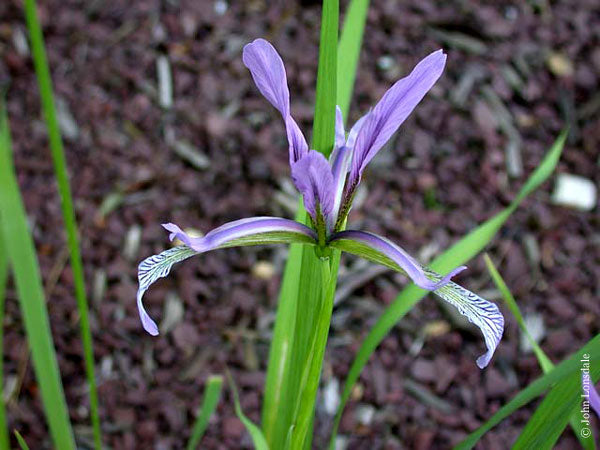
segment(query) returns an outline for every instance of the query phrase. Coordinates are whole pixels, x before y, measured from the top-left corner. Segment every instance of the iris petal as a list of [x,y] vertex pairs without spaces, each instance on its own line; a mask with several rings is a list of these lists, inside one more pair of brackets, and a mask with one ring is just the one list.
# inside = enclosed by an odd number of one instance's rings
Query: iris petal
[[290,164],[299,160],[309,150],[305,138],[297,124],[291,116],[290,110],[289,91],[285,68],[281,58],[273,46],[267,41],[263,39],[257,39],[244,46],[242,59],[245,65],[249,69],[258,89],[273,106],[278,109],[284,119],[289,146]]
[[587,394],[585,388],[584,390],[584,394],[589,402],[591,407],[592,407],[600,419],[600,396],[598,392],[593,383],[593,381],[590,373],[582,372],[582,385],[585,386],[587,382],[589,388],[589,392]]
[[422,59],[408,76],[398,81],[388,90],[366,118],[357,134],[351,171],[349,186],[352,190],[360,180],[364,168],[395,132],[426,94],[441,75],[445,65],[446,56],[441,49]]
[[342,112],[339,106],[336,106],[336,111],[335,134],[335,148],[340,148],[346,144],[346,139],[344,125]]
[[383,264],[405,273],[415,284],[424,289],[433,290],[438,289],[448,282],[452,277],[466,268],[466,266],[460,266],[441,279],[433,281],[426,275],[425,270],[416,260],[403,249],[389,240],[385,238],[369,232],[350,230],[346,230],[334,234],[330,240],[330,245],[340,249],[357,255],[378,263]]
[[[479,368],[483,369],[488,365],[502,336],[504,327],[504,319],[497,305],[486,300],[474,293],[453,282],[450,282],[433,292],[441,298],[456,307],[461,314],[465,316],[468,320],[479,328],[483,335],[487,349],[486,353],[477,358],[476,362]],[[440,275],[432,271],[427,270],[427,275],[433,279],[441,279]]]
[[175,224],[163,224],[164,228],[170,232],[169,239],[180,239],[185,245],[172,248],[144,259],[138,266],[138,279],[137,304],[141,321],[145,330],[152,335],[158,335],[158,328],[156,324],[150,317],[143,306],[142,297],[147,290],[155,281],[168,275],[173,265],[192,256],[218,248],[279,243],[294,243],[315,244],[316,238],[315,232],[303,224],[287,219],[272,217],[255,217],[231,222],[213,230],[202,237],[191,237]]
[[443,276],[422,266],[401,248],[385,238],[367,232],[347,230],[334,234],[330,241],[331,246],[347,252],[352,253],[404,273],[408,275],[417,286],[432,291],[437,295],[454,306],[472,323],[479,327],[484,337],[487,349],[486,353],[477,359],[477,364],[481,369],[488,365],[502,336],[504,327],[504,318],[496,305],[484,299],[451,281],[452,277],[467,267],[461,266]]
[[303,197],[304,204],[307,211],[316,223],[318,221],[317,212],[318,208],[329,225],[333,221],[332,214],[334,199],[334,182],[331,167],[325,157],[320,153],[311,149],[302,159],[292,165],[292,177],[295,185]]

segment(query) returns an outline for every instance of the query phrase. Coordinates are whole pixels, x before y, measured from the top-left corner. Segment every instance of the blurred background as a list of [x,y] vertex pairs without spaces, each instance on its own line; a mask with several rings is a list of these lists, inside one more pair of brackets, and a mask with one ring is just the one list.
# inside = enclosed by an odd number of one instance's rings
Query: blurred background
[[[141,328],[135,306],[136,268],[140,260],[170,245],[160,223],[170,221],[203,232],[228,221],[255,215],[293,216],[298,200],[290,180],[285,132],[279,115],[258,92],[241,60],[241,46],[258,37],[268,38],[286,63],[293,113],[307,134],[311,130],[320,18],[320,1],[82,1],[44,0],[39,7],[59,109],[80,232],[90,306],[105,443],[116,449],[175,449],[186,443],[207,376],[230,369],[240,389],[242,408],[255,422],[259,420],[265,369],[286,248],[278,247],[230,249],[208,254],[177,266],[171,277],[155,285],[146,296],[146,307],[160,323],[162,335],[154,339]],[[594,195],[600,179],[600,6],[596,0],[503,2],[373,0],[369,13],[349,122],[356,120],[398,79],[434,49],[444,48],[449,57],[445,74],[370,167],[348,225],[385,234],[425,262],[508,204],[564,126],[570,126],[570,134],[556,175],[523,203],[488,249],[528,319],[531,329],[553,361],[561,360],[600,331],[600,212]],[[541,372],[535,357],[522,342],[516,322],[508,314],[505,335],[489,368],[479,371],[473,359],[484,351],[481,336],[427,297],[390,333],[365,368],[339,428],[348,449],[448,448],[474,429]],[[0,83],[7,92],[18,178],[36,241],[61,372],[78,439],[84,443],[91,435],[77,313],[58,198],[20,0],[0,2]],[[363,337],[407,280],[391,272],[345,256],[322,381],[325,390],[317,407],[315,448],[324,448],[341,385]],[[7,295],[4,356],[9,427],[19,429],[32,448],[50,447],[39,395],[31,366],[13,284]],[[230,393],[226,391],[205,435],[202,448],[248,448],[251,441],[234,413]],[[482,440],[485,449],[507,448],[535,407],[536,401],[505,420]],[[458,282],[501,304],[481,256],[476,257]],[[567,430],[558,448],[576,448],[575,437]]]

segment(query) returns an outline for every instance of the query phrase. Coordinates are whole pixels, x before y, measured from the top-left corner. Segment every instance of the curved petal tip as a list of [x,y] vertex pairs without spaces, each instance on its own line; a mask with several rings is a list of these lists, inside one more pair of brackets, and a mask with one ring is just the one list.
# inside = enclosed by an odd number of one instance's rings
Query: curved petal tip
[[137,298],[137,303],[140,319],[144,328],[149,334],[156,337],[159,333],[158,327],[156,323],[149,315],[146,311],[143,305],[142,300],[143,292],[138,291]]

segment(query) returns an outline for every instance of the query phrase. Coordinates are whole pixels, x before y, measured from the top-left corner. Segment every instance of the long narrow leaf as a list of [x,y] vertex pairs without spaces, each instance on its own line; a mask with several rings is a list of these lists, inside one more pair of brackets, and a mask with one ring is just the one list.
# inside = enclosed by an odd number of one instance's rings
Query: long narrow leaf
[[35,0],[25,0],[25,15],[31,43],[32,54],[42,103],[42,107],[47,127],[55,175],[61,200],[61,207],[66,233],[80,322],[80,331],[83,349],[86,373],[89,390],[90,411],[95,445],[96,450],[101,450],[101,434],[98,407],[98,398],[94,368],[94,359],[91,333],[88,315],[88,303],[86,294],[83,267],[80,252],[77,228],[63,145],[59,128],[53,94],[52,83],[44,43],[42,31],[37,15]]
[[[4,327],[5,299],[6,285],[8,277],[8,257],[2,234],[0,230],[0,386],[4,386],[3,353],[3,335]],[[0,398],[0,449],[5,450],[9,450],[9,434],[6,421],[6,414],[4,397],[3,394]],[[3,219],[0,215],[0,221]]]
[[6,113],[3,102],[0,106],[0,186],[0,210],[2,214],[0,225],[16,286],[28,341],[31,351],[36,377],[39,384],[46,417],[55,448],[68,450],[75,448],[72,430],[68,414],[46,308],[39,269],[33,242],[29,233],[26,215],[17,183],[12,160],[11,140]]
[[205,389],[203,402],[201,406],[196,420],[192,430],[192,433],[187,446],[187,450],[192,450],[196,449],[208,425],[209,420],[215,410],[220,398],[223,380],[222,376],[212,376],[208,378]]
[[[290,403],[288,395],[295,391],[290,383],[292,375],[292,353],[298,303],[299,297],[304,301],[308,296],[306,287],[300,287],[300,279],[310,285],[309,277],[318,275],[312,249],[307,249],[311,254],[306,253],[301,246],[292,244],[286,265],[280,293],[274,332],[269,356],[262,415],[264,435],[274,448],[282,445],[288,438],[291,426],[285,430],[285,423],[290,423],[287,419],[295,410],[295,405]],[[339,44],[338,60],[344,60],[343,64],[338,62],[337,71],[338,81],[355,73],[358,57],[351,57],[352,53],[358,55],[360,48],[362,32],[366,18],[366,11],[359,4],[365,0],[351,0],[345,20],[344,31]],[[347,117],[352,91],[354,75],[351,80],[346,80],[337,91],[337,104],[341,106],[344,117]],[[299,211],[295,219],[306,223],[307,217],[301,201],[299,201]],[[337,265],[339,265],[339,251],[332,254],[332,273],[337,273]]]
[[[581,373],[577,370],[557,384],[544,399],[534,414],[528,421],[526,426],[513,446],[513,449],[522,449],[553,448],[556,442],[575,413],[581,409],[581,394],[582,390]],[[594,364],[590,372],[591,379],[597,379],[600,375],[600,364]],[[582,433],[583,428],[580,428],[578,438],[590,437],[586,432]],[[591,429],[587,429],[591,434]]]
[[[430,265],[433,270],[440,273],[446,273],[454,267],[461,265],[476,255],[488,244],[524,198],[532,192],[549,177],[554,170],[561,154],[567,134],[566,130],[559,136],[538,167],[532,174],[511,204],[505,209],[472,231],[435,259]],[[428,292],[411,284],[400,292],[397,298],[382,314],[363,342],[351,367],[343,388],[341,401],[336,416],[331,436],[331,446],[334,445],[338,427],[344,407],[350,396],[351,391],[366,363],[379,344],[398,321],[404,317]]]
[[234,399],[235,412],[239,419],[243,423],[250,435],[256,450],[269,450],[269,446],[260,428],[249,419],[242,411],[239,399],[237,388],[229,372],[226,373]]
[[14,430],[15,437],[21,449],[22,450],[29,450],[29,448],[26,442],[20,433],[16,430]]
[[[522,332],[526,337],[532,348],[544,373],[547,373],[553,369],[554,365],[530,334],[517,303],[501,275],[496,268],[488,254],[486,252],[484,259],[491,277],[502,295],[511,312],[517,321]],[[592,450],[596,448],[593,435],[591,431],[586,435],[582,430],[582,411],[576,410],[571,417],[570,422],[572,428],[575,435],[586,450]],[[557,427],[556,422],[551,422],[551,427]]]
[[495,284],[500,291],[509,309],[517,321],[518,325],[530,344],[545,374],[552,369],[554,365],[540,347],[530,334],[520,310],[512,294],[487,253],[484,255],[484,259],[489,272]]
[[363,35],[369,4],[369,0],[352,0],[348,6],[345,16],[344,23],[341,34],[338,51],[337,88],[337,103],[342,111],[344,117],[347,117],[351,101],[360,53]]
[[[454,449],[457,450],[464,450],[472,448],[484,434],[518,409],[525,405],[545,392],[553,385],[568,377],[578,374],[579,392],[581,392],[581,360],[584,354],[596,355],[600,355],[600,335],[597,335],[579,350],[569,358],[556,366],[553,370],[539,378],[517,394],[509,403],[505,405],[499,410],[484,424],[469,436]],[[600,376],[600,365],[596,363],[592,372],[594,381]]]

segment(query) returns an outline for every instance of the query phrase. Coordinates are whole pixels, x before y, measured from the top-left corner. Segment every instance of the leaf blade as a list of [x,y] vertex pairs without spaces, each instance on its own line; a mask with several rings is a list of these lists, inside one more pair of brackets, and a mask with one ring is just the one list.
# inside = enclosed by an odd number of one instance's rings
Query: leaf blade
[[199,409],[197,418],[193,426],[191,435],[187,446],[187,450],[193,450],[197,447],[201,440],[208,425],[209,420],[216,408],[220,399],[223,381],[222,376],[210,376],[207,381],[202,404]]
[[80,332],[82,343],[85,369],[89,392],[90,412],[95,446],[96,450],[102,449],[100,421],[98,407],[98,397],[94,367],[93,343],[88,314],[89,308],[86,292],[82,259],[80,251],[78,233],[67,169],[66,160],[55,107],[51,77],[45,50],[43,35],[37,15],[35,0],[25,0],[24,5],[26,22],[30,37],[32,54],[41,99],[42,107],[48,131],[49,140],[55,175],[61,200],[61,207],[67,239],[80,324]]
[[39,383],[44,410],[55,447],[67,450],[76,448],[67,408],[46,308],[39,267],[32,238],[28,230],[26,215],[16,179],[12,157],[10,133],[4,103],[0,99],[0,185],[0,209],[3,213],[0,225],[13,273],[28,341],[31,351],[36,378]]

